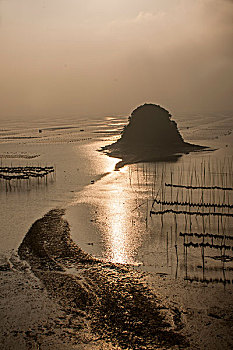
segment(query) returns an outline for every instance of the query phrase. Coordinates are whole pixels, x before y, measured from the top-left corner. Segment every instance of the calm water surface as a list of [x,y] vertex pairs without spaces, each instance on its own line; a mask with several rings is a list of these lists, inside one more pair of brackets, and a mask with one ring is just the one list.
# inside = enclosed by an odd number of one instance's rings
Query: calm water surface
[[[96,151],[101,147],[116,140],[127,118],[110,117],[99,119],[76,121],[72,119],[65,122],[58,120],[49,123],[45,121],[26,123],[11,123],[2,127],[0,142],[1,161],[3,165],[55,165],[56,174],[46,182],[20,185],[7,192],[1,182],[1,250],[3,255],[17,248],[31,224],[50,209],[56,207],[66,207],[66,219],[70,222],[72,236],[78,245],[95,256],[116,262],[136,265],[143,269],[165,273],[175,277],[220,283],[225,280],[232,282],[232,249],[232,241],[224,236],[233,236],[232,216],[190,215],[189,210],[204,213],[219,209],[214,208],[178,206],[173,202],[202,204],[211,203],[228,205],[221,213],[231,214],[232,191],[199,189],[192,190],[176,187],[166,187],[165,183],[180,185],[232,187],[232,118],[228,116],[215,117],[208,116],[204,119],[200,116],[193,116],[189,119],[180,117],[178,124],[185,140],[217,148],[217,151],[182,156],[177,163],[138,164],[126,166],[118,171],[114,171],[115,166],[119,160]],[[203,242],[213,245],[202,248],[203,240],[202,236],[191,236],[192,233],[220,235],[221,239],[210,237]],[[185,215],[172,212],[151,215],[151,211],[171,210],[186,211]],[[228,250],[217,249],[218,245],[224,245]],[[198,244],[198,247],[186,246],[191,243]],[[190,234],[184,238],[179,232]],[[153,203],[155,198],[163,203]],[[165,205],[165,200],[173,205]]]

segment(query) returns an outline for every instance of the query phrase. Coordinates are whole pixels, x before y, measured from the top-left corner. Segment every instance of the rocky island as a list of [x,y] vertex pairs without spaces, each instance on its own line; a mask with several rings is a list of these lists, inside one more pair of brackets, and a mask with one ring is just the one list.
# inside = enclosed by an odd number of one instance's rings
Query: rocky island
[[151,161],[176,160],[183,154],[193,151],[199,151],[207,147],[191,144],[184,141],[178,129],[176,122],[171,119],[171,114],[165,109],[158,105],[147,103],[138,107],[134,110],[129,118],[129,123],[125,127],[119,140],[112,144],[104,147],[101,149],[110,156],[123,159],[118,163],[117,168],[121,167],[128,163],[134,163],[144,161]]

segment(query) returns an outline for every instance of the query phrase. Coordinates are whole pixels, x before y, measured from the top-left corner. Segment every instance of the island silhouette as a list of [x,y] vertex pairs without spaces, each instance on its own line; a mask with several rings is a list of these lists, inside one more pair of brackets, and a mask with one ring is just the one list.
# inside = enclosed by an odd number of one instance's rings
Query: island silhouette
[[106,146],[100,149],[110,156],[123,159],[117,164],[116,168],[120,168],[126,164],[139,162],[162,161],[168,160],[175,161],[183,154],[195,151],[199,151],[208,148],[206,147],[185,142],[179,131],[176,122],[170,118],[172,118],[171,114],[164,108],[158,105],[150,103],[145,103],[134,110],[128,118],[129,122],[123,129],[120,139],[114,143]]

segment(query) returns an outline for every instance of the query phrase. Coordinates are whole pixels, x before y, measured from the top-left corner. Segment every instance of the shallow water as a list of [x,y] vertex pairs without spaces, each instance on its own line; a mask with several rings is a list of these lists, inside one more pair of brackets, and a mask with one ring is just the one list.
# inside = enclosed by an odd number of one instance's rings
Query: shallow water
[[[73,128],[68,124],[62,123],[56,120],[50,123],[44,122],[18,123],[2,126],[0,141],[0,148],[1,166],[7,166],[11,165],[16,166],[36,166],[53,165],[55,168],[55,175],[49,176],[47,182],[43,179],[39,181],[19,181],[11,182],[11,188],[4,180],[0,180],[1,225],[1,251],[9,251],[17,248],[32,223],[39,217],[46,213],[51,208],[59,206],[66,207],[71,201],[75,193],[81,190],[93,180],[95,180],[102,176],[109,168],[104,169],[93,167],[91,158],[97,153],[95,148],[100,146],[94,143],[100,138],[92,133],[99,127],[102,128],[104,121],[93,120],[97,126],[94,126],[82,120],[76,127],[73,121]],[[21,138],[17,139],[11,139],[16,136]],[[38,133],[39,127],[43,133]],[[80,133],[81,128],[85,130]],[[114,125],[113,130],[116,129]]]
[[[214,218],[203,224],[201,218],[191,220],[188,227],[184,225],[184,217],[167,213],[162,216],[149,216],[154,198],[173,201],[179,197],[179,201],[185,201],[190,194],[190,190],[163,187],[166,182],[187,184],[204,181],[204,185],[224,185],[232,186],[232,140],[233,118],[229,116],[205,116],[197,115],[189,117],[179,116],[176,120],[185,140],[217,148],[216,152],[204,152],[185,155],[173,163],[142,164],[128,165],[118,171],[113,171],[118,160],[96,151],[106,144],[111,143],[121,131],[126,119],[118,117],[94,118],[90,120],[76,120],[72,118],[65,121],[58,119],[48,122],[44,120],[21,123],[17,121],[2,125],[0,138],[1,148],[1,164],[6,165],[55,165],[55,174],[46,180],[15,184],[6,190],[5,185],[1,180],[1,239],[2,243],[1,248],[3,255],[17,248],[31,224],[50,209],[56,207],[66,208],[66,216],[71,226],[73,239],[85,250],[96,256],[115,262],[138,265],[147,270],[153,270],[175,276],[187,277],[187,256],[191,258],[191,268],[195,270],[199,279],[203,278],[203,263],[199,249],[189,248],[184,251],[183,238],[179,236],[179,231],[187,231],[192,226],[191,231],[215,233],[217,226],[220,233],[232,235],[232,218],[223,218],[224,222],[218,222]],[[197,203],[201,201],[217,203],[221,202],[232,203],[232,192],[219,190],[205,191],[206,198],[200,198],[204,194],[193,190],[189,201]],[[214,260],[214,268],[212,259],[210,269],[219,271],[210,275],[220,278],[222,261]],[[224,165],[228,174],[227,179],[212,173],[223,172]],[[205,179],[203,179],[204,166],[206,170]],[[231,267],[231,262],[227,262],[227,267]],[[215,251],[217,256],[220,251]]]
[[[28,343],[35,334],[45,347],[49,345],[53,349],[73,348],[88,349],[88,345],[76,344],[75,323],[80,318],[73,319],[69,313],[61,316],[63,312],[55,302],[47,311],[38,314],[38,320],[32,316],[25,322],[24,314],[20,317],[18,310],[27,305],[29,299],[33,310],[50,303],[47,291],[43,289],[39,280],[35,281],[30,269],[22,267],[16,251],[33,222],[55,207],[66,209],[65,217],[70,224],[72,239],[85,251],[105,261],[130,265],[140,271],[150,272],[152,291],[171,299],[172,306],[176,297],[179,306],[184,305],[187,309],[182,317],[187,313],[191,326],[205,330],[210,319],[208,313],[217,317],[223,322],[222,313],[228,321],[229,316],[227,312],[232,294],[233,264],[231,260],[232,251],[227,248],[232,247],[233,225],[231,216],[205,216],[175,213],[151,214],[151,211],[177,210],[196,211],[204,214],[213,211],[231,214],[232,191],[219,189],[191,189],[176,187],[167,187],[165,183],[179,185],[232,187],[232,170],[233,142],[232,138],[233,120],[231,116],[179,116],[176,120],[185,140],[218,149],[213,152],[202,152],[183,156],[176,162],[146,163],[127,165],[118,171],[113,171],[119,159],[111,158],[96,150],[116,140],[127,118],[116,117],[96,118],[78,121],[73,118],[65,121],[58,119],[49,122],[45,120],[26,122],[6,122],[0,128],[0,147],[1,165],[53,165],[56,171],[54,175],[45,180],[14,183],[9,187],[1,180],[0,185],[1,224],[0,231],[0,265],[2,269],[0,281],[6,301],[2,313],[10,330],[3,328],[6,333],[6,348],[14,339],[22,341],[21,333]],[[174,201],[203,204],[210,203],[220,204],[225,203],[227,208],[175,205]],[[218,328],[212,327],[212,341],[206,337],[205,348],[212,349],[217,340]],[[81,273],[74,268],[64,271],[64,279],[75,278]],[[118,272],[114,278],[111,268],[107,275],[106,285],[110,284],[114,289],[115,279],[119,279]],[[101,340],[89,343],[89,348],[104,349]],[[189,315],[190,305],[201,314],[200,319]],[[206,233],[219,236],[220,238],[206,236],[203,241],[213,246],[200,246]],[[11,284],[13,287],[8,302],[6,290]],[[155,198],[160,201],[167,201],[174,204],[152,203]],[[97,277],[105,273],[101,267],[95,273]],[[38,295],[28,285],[42,290]],[[226,324],[222,323],[222,335],[227,328]],[[60,337],[62,331],[61,343],[56,345],[56,339]],[[91,335],[86,327],[84,338]],[[103,345],[108,348],[114,348],[111,343]],[[215,247],[223,245],[229,247],[222,249]],[[37,299],[37,304],[33,305],[34,295]],[[199,246],[186,246],[191,242]],[[26,330],[34,327],[29,335]],[[186,333],[193,334],[191,327]],[[184,237],[179,232],[189,234]],[[25,298],[25,290],[30,298]],[[17,315],[16,322],[11,320]],[[50,333],[53,327],[56,333]],[[21,348],[27,349],[33,340],[30,344]],[[125,288],[123,280],[121,288]],[[14,302],[16,294],[18,302]],[[224,345],[228,341],[226,335]],[[197,318],[200,326],[195,323]],[[226,294],[228,300],[224,303]]]
[[[181,160],[178,164],[160,163],[156,167],[149,164],[130,165],[118,172],[108,174],[95,184],[87,187],[76,196],[71,207],[66,211],[66,216],[71,226],[73,240],[85,250],[96,256],[113,262],[139,265],[143,270],[154,271],[170,275],[174,278],[183,278],[202,282],[223,283],[232,284],[232,261],[233,257],[231,236],[233,236],[232,205],[233,191],[217,189],[203,189],[208,186],[221,186],[233,188],[231,169],[228,169],[224,179],[221,175],[215,174],[219,162],[208,157],[205,161],[208,165],[213,163],[214,168],[210,170],[211,176],[207,171],[205,182],[201,184],[202,189],[194,189],[178,188],[163,185],[170,182],[172,177],[173,184],[190,184],[190,167],[194,166],[193,159],[185,163]],[[193,186],[200,187],[201,176],[196,179],[192,179]],[[156,215],[149,213],[168,210],[174,211]],[[199,245],[196,247],[189,247],[190,241]],[[152,204],[155,198],[161,202]],[[218,208],[223,202],[226,208]],[[210,244],[203,249],[201,244]],[[190,209],[186,202],[194,205]],[[180,233],[187,233],[185,239]],[[231,161],[232,159],[226,158],[224,162]],[[221,249],[223,243],[227,250]],[[198,163],[194,169],[198,171]],[[228,257],[220,259],[224,254]],[[180,206],[174,202],[181,202]],[[209,236],[204,237],[208,232]]]

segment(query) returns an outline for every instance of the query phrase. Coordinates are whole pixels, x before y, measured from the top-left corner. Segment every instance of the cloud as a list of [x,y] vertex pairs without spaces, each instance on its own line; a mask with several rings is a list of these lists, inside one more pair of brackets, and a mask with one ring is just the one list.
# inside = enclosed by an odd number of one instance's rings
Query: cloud
[[[162,21],[164,16],[165,16],[165,12],[160,11],[156,12],[150,12],[140,11],[135,17],[123,20],[121,24],[137,24],[150,23],[160,20],[158,21]],[[117,23],[117,21],[114,22]],[[118,23],[119,25],[119,22]]]
[[232,60],[233,48],[231,44],[232,40],[232,2],[215,0],[198,1],[180,1],[178,6],[169,11],[164,12],[140,12],[135,16],[127,20],[111,23],[111,28],[108,35],[116,38],[114,45],[118,45],[119,51],[123,50],[125,63],[119,61],[119,64],[128,78],[127,85],[129,89],[131,80],[133,87],[133,93],[137,95],[150,96],[150,98],[160,99],[174,106],[177,110],[182,109],[196,108],[200,110],[232,108],[231,95],[233,86],[232,85]]
[[30,0],[21,0],[25,6],[21,6],[18,1],[12,1],[7,14],[3,7],[3,27],[1,31],[1,83],[3,87],[0,93],[2,111],[9,114],[21,111],[28,113],[58,113],[73,113],[98,114],[127,112],[134,106],[145,101],[157,102],[172,110],[219,110],[233,108],[232,103],[233,60],[232,31],[233,2],[228,0],[119,0],[111,2],[94,0],[85,2],[70,1],[71,7],[64,6],[65,2],[61,0],[53,1],[45,1],[47,8],[33,6]]

